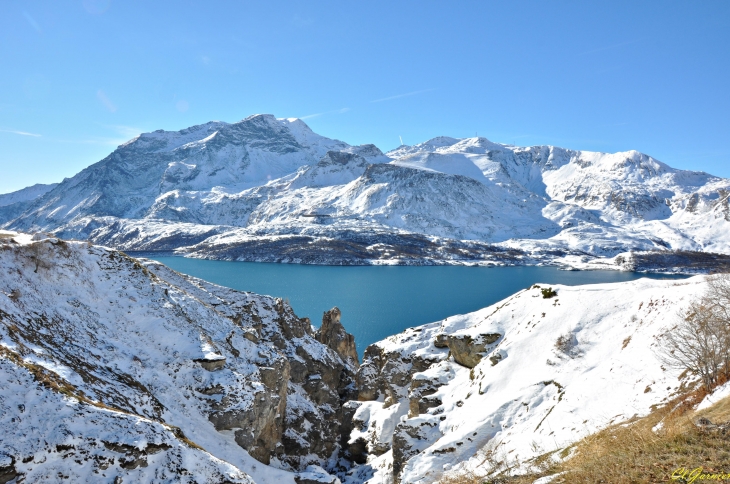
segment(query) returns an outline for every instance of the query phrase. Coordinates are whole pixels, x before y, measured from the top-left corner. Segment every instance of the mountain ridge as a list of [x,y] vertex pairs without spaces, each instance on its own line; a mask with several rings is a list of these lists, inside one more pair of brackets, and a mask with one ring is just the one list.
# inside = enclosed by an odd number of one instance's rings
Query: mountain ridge
[[[6,229],[50,232],[66,238],[86,239],[97,242],[116,240],[112,233],[125,234],[124,250],[173,250],[184,256],[262,260],[246,251],[267,242],[273,252],[268,260],[293,261],[272,244],[277,238],[297,236],[319,241],[328,248],[298,259],[306,263],[477,263],[481,264],[544,263],[581,268],[594,267],[619,268],[612,258],[630,252],[696,251],[730,255],[730,181],[710,174],[676,169],[637,151],[598,153],[547,146],[520,147],[495,143],[483,137],[463,138],[438,137],[413,146],[402,146],[383,154],[375,145],[354,146],[316,134],[300,119],[256,114],[236,123],[213,121],[174,132],[161,130],[143,134],[120,146],[104,159],[21,206],[0,207],[0,225]],[[403,258],[372,249],[380,244],[374,234],[428,238],[443,247],[473,244],[521,252],[522,256],[512,262],[473,251],[443,256],[436,250]],[[371,239],[354,260],[326,241],[351,244],[353,230]],[[165,245],[154,244],[157,229],[167,234]],[[226,256],[222,246],[214,247],[222,236],[233,250]],[[389,253],[402,252],[396,244]],[[302,252],[304,246],[286,248]]]

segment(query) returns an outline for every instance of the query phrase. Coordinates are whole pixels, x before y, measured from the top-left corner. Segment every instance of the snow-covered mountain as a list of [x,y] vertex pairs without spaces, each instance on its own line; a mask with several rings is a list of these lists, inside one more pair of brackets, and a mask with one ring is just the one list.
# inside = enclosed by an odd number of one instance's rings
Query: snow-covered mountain
[[679,312],[707,287],[702,276],[680,281],[643,279],[624,283],[581,286],[534,286],[482,310],[410,329],[369,346],[359,366],[353,338],[342,328],[339,309],[326,312],[319,330],[297,317],[282,300],[223,288],[173,271],[154,261],[133,259],[115,250],[38,235],[0,233],[0,477],[7,482],[19,477],[28,482],[206,482],[328,484],[349,483],[431,483],[453,467],[479,467],[489,458],[524,465],[531,457],[557,450],[564,456],[572,443],[604,426],[649,413],[652,407],[685,390],[687,382],[678,370],[664,369],[657,354],[657,339],[676,324]]
[[127,250],[173,250],[194,256],[227,259],[338,263],[456,263],[466,261],[489,263],[558,262],[576,266],[631,251],[696,251],[730,254],[730,181],[707,174],[673,169],[649,156],[633,151],[611,154],[577,151],[549,146],[520,147],[495,143],[481,137],[462,139],[439,137],[414,146],[403,146],[385,154],[372,145],[353,146],[315,134],[302,121],[257,114],[237,123],[212,122],[177,132],[148,132],[119,147],[112,154],[23,206],[22,212],[0,210],[0,223],[11,229],[50,232],[66,238],[87,239]]
[[59,184],[37,184],[14,192],[0,195],[0,220],[10,220],[22,214],[29,206],[32,201],[41,196],[47,193]]
[[0,207],[4,207],[18,203],[28,202],[33,200],[55,188],[59,184],[38,184],[10,193],[0,195]]

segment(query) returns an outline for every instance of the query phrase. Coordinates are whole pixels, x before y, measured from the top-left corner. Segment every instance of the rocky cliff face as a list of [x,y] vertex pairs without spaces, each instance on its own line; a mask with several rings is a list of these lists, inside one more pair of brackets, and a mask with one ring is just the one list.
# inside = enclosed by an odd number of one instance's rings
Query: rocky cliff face
[[305,472],[312,464],[334,472],[344,463],[343,403],[355,396],[356,357],[353,361],[354,342],[341,326],[337,309],[325,314],[324,332],[315,332],[308,319],[299,319],[283,300],[230,290],[176,273],[156,262],[135,260],[119,252],[54,238],[7,234],[0,237],[0,369],[7,384],[0,389],[1,425],[0,454],[10,462],[6,473],[34,480],[60,472],[76,480],[95,480],[94,476],[140,480],[153,475],[161,482],[177,482],[186,474],[195,482],[247,482],[250,474],[257,482],[292,481],[295,474],[274,469]]

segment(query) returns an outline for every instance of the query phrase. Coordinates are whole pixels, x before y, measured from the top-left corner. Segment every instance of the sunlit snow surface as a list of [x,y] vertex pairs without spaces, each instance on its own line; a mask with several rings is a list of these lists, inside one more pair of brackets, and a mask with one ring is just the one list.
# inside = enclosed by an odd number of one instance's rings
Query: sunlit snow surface
[[[397,404],[384,408],[383,401],[365,402],[358,410],[358,417],[367,424],[352,434],[351,440],[372,434],[380,442],[391,442],[395,423],[421,429],[422,439],[411,439],[411,445],[420,451],[405,464],[401,482],[431,482],[445,471],[467,468],[483,472],[485,456],[480,450],[493,449],[496,460],[516,464],[550,451],[560,450],[607,425],[647,414],[653,405],[663,402],[679,390],[679,371],[663,368],[658,355],[657,338],[678,322],[678,312],[706,288],[702,276],[681,281],[662,281],[643,279],[629,282],[583,286],[552,286],[558,296],[544,299],[539,288],[525,290],[482,310],[411,329],[376,343],[384,352],[399,354],[406,358],[417,356],[437,360],[428,370],[412,377],[438,382],[441,386],[430,398],[440,399],[442,403],[416,417],[407,417],[408,399],[404,398]],[[487,349],[485,356],[473,370],[455,363],[447,348],[439,349],[433,345],[436,335],[443,333],[476,337],[486,333],[498,333],[503,336]],[[369,459],[371,482],[388,482],[393,451]],[[566,336],[570,344],[562,350],[555,346],[559,336]],[[501,359],[495,364],[490,358],[498,355]],[[353,474],[353,483],[364,474]],[[717,399],[726,394],[728,390],[720,390]]]
[[[35,199],[20,193],[1,196],[16,203],[0,207],[0,224],[25,231],[49,231],[67,238],[87,239],[126,250],[173,250],[199,257],[238,258],[234,247],[264,241],[273,252],[280,243],[294,244],[306,250],[310,242],[325,240],[357,241],[359,234],[375,237],[373,244],[390,236],[426,235],[437,245],[449,240],[472,240],[525,251],[528,260],[551,261],[582,268],[591,260],[614,265],[611,258],[623,252],[673,249],[730,253],[730,181],[699,172],[676,170],[636,150],[611,154],[571,150],[549,146],[520,147],[495,143],[481,137],[462,139],[439,137],[414,146],[403,146],[384,154],[373,145],[353,146],[315,134],[303,121],[256,114],[237,123],[212,122],[175,132],[158,131],[143,134],[121,146],[109,156]],[[331,247],[323,250],[323,262],[337,263],[344,257]],[[398,249],[378,256],[380,263],[399,260]],[[433,256],[458,264],[458,253]]]
[[[273,298],[234,291],[180,275],[153,261],[142,264],[118,252],[82,243],[0,232],[0,459],[11,461],[27,482],[109,482],[121,475],[125,482],[228,482],[293,483],[295,474],[264,465],[249,456],[236,442],[232,431],[218,432],[208,418],[212,401],[221,396],[200,394],[203,388],[225,387],[228,408],[247,410],[262,388],[258,371],[276,357],[268,343],[255,344],[243,337],[247,322],[234,323],[234,315],[244,307],[255,310],[265,326],[278,316]],[[307,335],[300,341],[315,358],[327,358],[332,352]],[[215,361],[226,358],[226,367],[218,371],[208,371],[195,361]],[[130,452],[143,452],[144,465],[130,465]],[[53,383],[45,384],[33,371],[43,371]],[[189,442],[174,433],[174,427],[179,427]]]
[[[232,482],[293,483],[294,475],[256,462],[236,444],[231,431],[217,432],[206,416],[210,399],[198,390],[221,384],[243,409],[257,396],[259,366],[266,365],[266,349],[243,337],[240,328],[231,318],[239,308],[253,307],[266,325],[277,318],[274,299],[227,289],[184,276],[148,260],[143,264],[104,248],[21,234],[3,234],[0,255],[0,430],[0,466],[10,462],[30,480],[60,481],[59,473],[79,482],[118,476],[125,448],[148,451],[144,465],[124,470],[125,481],[178,482],[183,474],[189,482]],[[643,279],[624,283],[553,287],[557,296],[545,300],[539,287],[529,288],[479,311],[412,328],[375,344],[407,371],[409,359],[421,357],[434,360],[430,367],[412,378],[434,381],[441,403],[419,415],[409,415],[407,396],[386,407],[382,399],[361,403],[354,418],[364,423],[350,434],[351,442],[361,436],[388,445],[399,426],[423,426],[422,438],[408,443],[418,452],[403,466],[402,483],[429,482],[456,466],[477,467],[483,462],[482,449],[494,449],[497,456],[514,462],[565,447],[603,426],[643,414],[675,394],[681,384],[678,371],[663,368],[657,353],[659,337],[677,323],[680,311],[706,288],[702,275],[681,281]],[[500,333],[473,371],[456,363],[447,349],[434,346],[437,334],[477,336]],[[392,450],[340,476],[347,482],[391,482]],[[306,351],[323,361],[330,350],[305,336],[292,351]],[[286,408],[310,404],[299,386],[291,384]],[[212,360],[227,358],[225,370],[205,371],[195,360]],[[32,374],[40,369],[65,386],[51,390]],[[204,451],[177,437],[170,426],[177,426]],[[555,346],[561,335],[571,344],[561,348]],[[316,466],[306,471],[313,476],[322,472]]]

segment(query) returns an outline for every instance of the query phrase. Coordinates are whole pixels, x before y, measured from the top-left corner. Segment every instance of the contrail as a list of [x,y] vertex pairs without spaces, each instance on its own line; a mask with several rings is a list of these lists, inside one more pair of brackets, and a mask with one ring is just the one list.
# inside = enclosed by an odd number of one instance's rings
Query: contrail
[[430,88],[432,89],[427,89],[400,94],[370,101],[372,103],[376,103],[406,97],[416,95],[423,93],[430,92],[435,90],[435,88]]
[[403,141],[401,136],[399,134],[399,137],[401,145],[404,145]]
[[24,136],[38,137],[42,136],[39,134],[16,130],[0,129],[0,133],[1,132],[11,133]]

